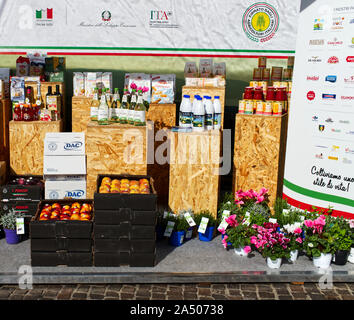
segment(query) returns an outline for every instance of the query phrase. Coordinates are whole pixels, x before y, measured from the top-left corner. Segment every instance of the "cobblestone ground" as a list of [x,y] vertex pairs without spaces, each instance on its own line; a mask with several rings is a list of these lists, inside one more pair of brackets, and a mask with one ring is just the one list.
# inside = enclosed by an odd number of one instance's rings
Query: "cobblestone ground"
[[334,283],[332,289],[321,290],[318,284],[314,283],[296,284],[285,283],[261,284],[249,284],[150,284],[122,285],[118,284],[106,285],[88,285],[84,284],[72,285],[34,285],[32,289],[28,290],[23,290],[14,285],[0,285],[0,300],[6,300],[110,300],[114,299],[127,300],[172,300],[354,300],[354,283]]

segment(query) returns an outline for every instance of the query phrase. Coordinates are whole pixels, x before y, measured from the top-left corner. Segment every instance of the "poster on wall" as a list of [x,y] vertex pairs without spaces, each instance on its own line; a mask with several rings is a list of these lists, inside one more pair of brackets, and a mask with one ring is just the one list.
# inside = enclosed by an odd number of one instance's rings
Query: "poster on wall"
[[297,40],[290,113],[289,117],[283,197],[292,205],[305,209],[309,209],[313,206],[325,209],[331,207],[334,211],[334,215],[354,218],[354,4],[352,0],[342,0],[336,1],[323,0],[319,1],[304,1],[301,7]]
[[31,49],[47,50],[49,54],[76,54],[129,55],[208,56],[222,57],[267,55],[275,57],[293,55],[295,48],[295,38],[301,0],[285,1],[281,0],[259,1],[246,0],[240,1],[208,0],[160,0],[138,1],[114,0],[14,0],[10,1],[0,0],[0,53],[22,52]]

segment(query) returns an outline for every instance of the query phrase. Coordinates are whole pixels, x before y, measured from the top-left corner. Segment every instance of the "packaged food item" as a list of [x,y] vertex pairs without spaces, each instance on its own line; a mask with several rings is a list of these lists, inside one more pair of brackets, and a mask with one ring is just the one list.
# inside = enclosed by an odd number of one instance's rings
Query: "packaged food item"
[[271,77],[271,72],[269,68],[266,68],[262,69],[262,80],[265,81],[269,82]]
[[260,68],[254,68],[253,75],[253,80],[256,81],[261,81],[262,79],[262,69]]
[[132,90],[132,83],[133,85],[134,83],[133,87],[139,88],[140,87],[142,88],[143,94],[142,96],[144,101],[147,101],[149,104],[151,100],[151,76],[150,74],[140,73],[132,73],[127,77],[125,78],[128,83],[128,89],[130,94]]
[[8,68],[0,68],[0,79],[4,81],[4,82],[3,92],[4,98],[9,98],[10,94],[10,69]]
[[213,72],[212,72],[214,76],[219,76],[226,77],[226,63],[224,62],[220,62],[222,63],[214,63],[213,66]]
[[152,91],[151,92],[151,103],[172,104],[174,102],[175,88],[175,84],[176,78],[175,74],[162,74],[158,75],[152,75],[151,82]]
[[113,83],[112,72],[102,72],[101,76],[102,88],[103,89],[109,89],[109,92],[112,92],[113,90]]
[[25,82],[23,77],[12,77],[11,80],[11,85],[10,96],[12,101],[15,101],[19,103],[24,103],[25,99]]
[[283,75],[283,79],[284,81],[288,81],[292,79],[292,69],[287,68],[289,69],[284,69]]
[[39,53],[35,53],[33,54],[29,54],[27,55],[30,61],[29,75],[32,76],[39,76],[44,75],[45,67],[45,61],[46,55],[44,55]]
[[295,56],[289,56],[288,59],[287,64],[287,68],[289,69],[293,69],[294,67],[294,62]]
[[66,61],[65,57],[46,57],[45,60],[45,71],[48,72],[54,72],[65,71],[66,65]]
[[16,63],[16,76],[20,77],[23,76],[28,76],[29,74],[30,62],[29,58],[20,56],[20,57],[17,58]]
[[184,74],[185,78],[193,78],[198,77],[198,73],[197,66],[195,62],[187,62],[185,63]]
[[85,94],[85,77],[84,73],[80,72],[74,72],[73,75],[73,90],[74,96],[84,96]]
[[223,79],[219,76],[215,77],[209,78],[185,78],[185,84],[186,86],[203,87],[221,87],[225,86],[225,80]]
[[281,67],[272,67],[271,80],[274,81],[280,81],[282,80],[282,76],[283,68]]
[[4,80],[0,79],[0,99],[4,99],[5,98],[4,85]]
[[88,97],[93,97],[95,88],[97,87],[96,82],[97,79],[96,72],[86,72],[84,73],[85,79],[85,96]]
[[206,59],[200,59],[199,64],[199,69],[200,77],[205,78],[211,77],[212,76],[213,66],[213,60],[212,58],[208,58]]
[[266,68],[267,61],[267,57],[263,56],[262,56],[258,58],[258,68]]
[[48,78],[49,82],[64,82],[65,78],[64,80],[64,72],[62,71],[58,72],[50,72]]
[[240,114],[244,114],[245,112],[246,101],[244,100],[239,100],[239,104],[238,113]]

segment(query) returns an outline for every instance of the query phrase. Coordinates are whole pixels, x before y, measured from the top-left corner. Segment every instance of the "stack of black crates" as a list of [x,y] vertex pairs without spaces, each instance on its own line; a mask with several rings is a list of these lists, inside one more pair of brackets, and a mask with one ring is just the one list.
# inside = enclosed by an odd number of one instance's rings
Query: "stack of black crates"
[[31,262],[32,266],[58,266],[62,265],[69,266],[93,266],[92,242],[93,218],[89,221],[65,220],[56,220],[40,221],[39,218],[41,211],[45,204],[50,204],[59,203],[61,206],[66,205],[70,205],[75,202],[92,204],[92,200],[45,200],[40,203],[36,214],[32,219],[30,225],[31,255]]
[[145,267],[153,267],[156,263],[156,249],[157,195],[153,185],[153,179],[149,176],[115,175],[106,176],[112,179],[126,179],[131,180],[148,179],[150,183],[150,194],[132,194],[110,193],[98,193],[99,187],[104,175],[99,175],[97,179],[97,191],[94,195],[94,207],[95,217],[93,230],[94,240],[94,265],[107,267],[116,266]]

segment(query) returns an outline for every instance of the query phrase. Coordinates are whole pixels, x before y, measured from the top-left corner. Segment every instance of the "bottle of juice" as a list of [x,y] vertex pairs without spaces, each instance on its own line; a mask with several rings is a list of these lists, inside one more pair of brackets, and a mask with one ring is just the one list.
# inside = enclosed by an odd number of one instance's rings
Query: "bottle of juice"
[[16,104],[15,105],[14,109],[14,113],[13,120],[16,121],[23,121],[23,110],[22,106],[18,103]]
[[135,109],[134,118],[134,125],[137,126],[144,126],[146,125],[145,118],[146,109],[144,103],[143,104],[142,90],[139,90],[138,93],[138,98]]
[[33,121],[33,113],[31,109],[31,106],[28,104],[24,104],[23,107],[23,121]]
[[213,109],[214,107],[214,129],[219,130],[221,127],[221,116],[222,110],[220,100],[220,96],[214,96]]
[[245,90],[243,99],[245,100],[245,109],[244,113],[247,114],[253,114],[254,109],[253,92],[253,88],[251,87],[246,87]]
[[[283,92],[283,88],[278,88],[276,91],[275,96],[275,100],[273,104],[273,116],[281,116],[283,113],[284,107]],[[284,89],[285,91],[285,88]]]
[[186,128],[187,127],[192,127],[192,121],[193,117],[192,106],[190,99],[190,95],[183,95],[182,101],[180,106],[179,119],[179,126],[182,127]]
[[127,124],[129,107],[128,98],[128,89],[126,88],[125,87],[122,99],[119,122],[122,124]]
[[108,125],[109,123],[109,108],[106,101],[106,96],[104,92],[103,92],[101,96],[100,104],[98,108],[98,114],[97,118],[98,124],[103,125]]
[[94,90],[94,94],[93,99],[91,103],[90,109],[90,113],[91,121],[97,121],[98,113],[98,108],[100,104],[100,102],[98,96],[98,89],[97,86]]
[[262,87],[258,87],[255,89],[254,96],[254,105],[255,113],[258,115],[263,115],[263,89]]

